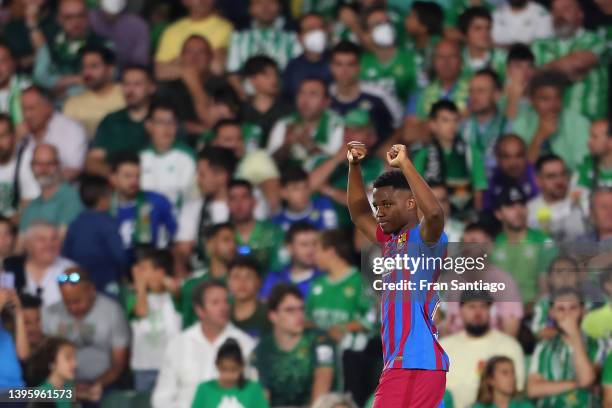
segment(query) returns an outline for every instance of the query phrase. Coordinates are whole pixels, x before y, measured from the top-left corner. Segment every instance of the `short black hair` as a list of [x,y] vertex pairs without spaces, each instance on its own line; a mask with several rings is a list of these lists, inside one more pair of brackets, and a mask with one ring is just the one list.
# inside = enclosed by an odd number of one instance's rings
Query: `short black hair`
[[213,132],[214,136],[216,136],[221,128],[225,127],[226,126],[235,126],[239,128],[243,127],[241,123],[238,119],[234,118],[225,118],[216,122],[216,123],[213,127]]
[[383,173],[377,177],[373,184],[373,188],[380,188],[389,186],[395,189],[403,189],[410,190],[410,187],[405,177],[401,171],[394,170],[390,170]]
[[493,150],[495,155],[498,156],[500,152],[501,146],[507,141],[513,140],[519,142],[523,147],[526,152],[527,146],[525,142],[519,135],[512,133],[508,133],[503,135],[502,135],[495,141],[494,148]]
[[273,287],[268,297],[267,306],[270,311],[277,311],[279,306],[287,296],[293,296],[299,298],[300,300],[304,300],[304,297],[297,286],[290,284],[285,283],[281,283]]
[[449,111],[459,115],[459,110],[457,106],[453,101],[445,99],[441,99],[432,104],[429,113],[429,118],[434,119],[436,118],[439,112],[444,111]]
[[230,275],[233,269],[238,268],[246,268],[251,270],[255,272],[258,278],[262,279],[262,274],[261,267],[259,263],[256,258],[250,255],[242,255],[236,257],[228,266],[228,276]]
[[40,309],[42,306],[42,300],[40,297],[32,295],[28,293],[21,293],[19,296],[22,308],[25,309]]
[[216,81],[211,84],[206,83],[206,91],[211,100],[216,104],[227,105],[234,115],[239,116],[242,103],[239,96],[231,85],[223,81]]
[[573,265],[572,271],[576,273],[578,273],[580,268],[578,263],[575,258],[572,257],[566,254],[561,254],[554,258],[549,264],[547,270],[547,274],[550,275],[555,270],[555,266],[558,262],[562,261],[570,263]]
[[139,156],[135,152],[129,151],[120,151],[113,155],[113,158],[111,162],[111,169],[114,174],[123,164],[130,164],[140,166],[140,160]]
[[488,67],[481,69],[476,72],[473,77],[480,76],[486,76],[490,78],[494,85],[495,89],[499,91],[500,90],[502,89],[503,85],[502,81],[500,77],[494,70],[489,67]]
[[278,65],[275,60],[268,56],[264,55],[257,55],[248,59],[244,64],[242,71],[243,75],[247,77],[251,77],[260,74],[264,73],[268,68],[272,68],[278,72]]
[[34,92],[36,93],[43,99],[48,103],[52,105],[55,104],[55,98],[51,91],[39,85],[33,84],[23,89],[21,93],[22,95],[26,93],[27,92]]
[[415,1],[412,5],[412,10],[421,24],[425,26],[429,35],[438,35],[442,34],[442,30],[444,18],[444,11],[437,3],[422,1]]
[[569,84],[569,79],[565,74],[557,70],[544,70],[537,73],[532,77],[528,85],[528,93],[530,97],[534,96],[536,92],[542,88],[549,87],[554,87],[562,98],[565,90]]
[[80,176],[79,194],[82,202],[86,207],[90,209],[95,207],[103,197],[109,195],[111,192],[111,188],[107,179],[101,176],[85,173]]
[[489,225],[483,222],[474,222],[470,223],[465,227],[463,232],[464,234],[468,232],[478,231],[483,233],[493,240],[495,238],[495,234],[494,233]]
[[330,59],[333,59],[336,54],[350,54],[354,55],[359,62],[361,56],[362,50],[360,46],[350,41],[346,40],[342,40],[331,49],[330,54]]
[[231,180],[228,186],[228,190],[231,190],[232,188],[239,187],[243,187],[247,189],[252,196],[253,194],[253,185],[248,181],[244,179],[235,179]]
[[296,236],[301,233],[308,232],[316,232],[318,231],[316,227],[310,223],[306,221],[299,221],[291,225],[285,235],[285,243],[289,244],[292,243]]
[[466,36],[470,26],[476,18],[480,18],[488,20],[490,22],[492,22],[492,18],[491,14],[487,8],[479,6],[470,7],[463,12],[459,17],[457,25],[460,31]]
[[154,75],[152,71],[152,70],[149,66],[138,64],[129,64],[124,67],[121,72],[121,77],[123,77],[127,72],[134,71],[138,71],[144,74],[146,77],[150,82],[155,82]]
[[298,89],[301,89],[304,84],[308,82],[317,82],[322,86],[324,93],[325,97],[329,97],[329,91],[327,83],[323,78],[315,76],[308,76],[304,78],[303,78],[299,84]]
[[192,305],[202,307],[205,303],[205,299],[206,293],[209,289],[216,288],[221,288],[227,290],[226,285],[221,280],[215,279],[208,279],[198,284],[193,288],[192,293]]
[[307,172],[298,166],[288,166],[284,170],[281,175],[281,186],[286,187],[290,183],[300,182],[304,181],[308,181],[309,176]]
[[348,263],[352,263],[353,254],[352,241],[345,231],[338,229],[333,229],[331,230],[325,230],[321,232],[320,237],[321,246],[325,249],[329,248],[333,248],[337,255]]
[[233,174],[237,164],[237,160],[233,151],[227,148],[215,146],[207,146],[198,153],[197,161],[207,161],[212,168],[225,170],[230,178]]
[[536,162],[535,165],[536,173],[541,173],[543,166],[550,162],[556,161],[560,161],[564,166],[565,168],[565,163],[561,157],[555,154],[549,153],[551,154],[546,154],[539,157]]
[[363,24],[362,22],[363,27],[367,27],[367,20],[369,16],[377,12],[383,12],[389,15],[389,12],[387,8],[383,5],[378,2],[364,10],[362,14],[363,18]]
[[2,112],[0,114],[0,122],[2,122],[6,123],[11,133],[14,133],[14,126],[13,121],[9,114]]
[[12,236],[16,236],[17,231],[17,227],[16,226],[11,219],[5,216],[0,214],[0,224],[6,224],[9,228],[9,232]]
[[234,231],[234,227],[232,223],[230,222],[222,222],[224,223],[219,223],[208,226],[204,229],[203,234],[205,236],[205,240],[209,240],[215,238],[216,235],[221,231],[225,229],[229,229],[233,232]]
[[556,301],[560,298],[567,296],[575,296],[578,300],[581,305],[584,305],[584,298],[582,294],[578,289],[570,287],[564,287],[558,289],[551,294],[549,303],[552,307]]
[[217,353],[215,363],[218,364],[222,360],[226,359],[230,359],[240,365],[244,365],[244,359],[239,345],[237,341],[233,338],[228,338],[220,347]]
[[320,19],[324,24],[325,26],[325,19],[321,14],[314,12],[308,12],[302,15],[301,15],[298,21],[298,28],[300,32],[301,32],[303,28],[302,26],[304,21],[308,18],[312,18],[312,17]]
[[174,273],[174,258],[170,250],[163,249],[149,248],[151,249],[144,250],[140,253],[138,258],[138,262],[143,262],[147,261],[151,262],[155,269],[162,269],[167,276],[172,276]]
[[4,41],[0,40],[0,48],[4,48],[6,50],[10,57],[13,61],[17,58],[15,58],[15,53],[11,47]]
[[533,64],[535,63],[535,57],[533,53],[530,48],[526,45],[521,43],[516,43],[511,46],[508,51],[507,58],[507,64],[513,61],[524,61],[529,62]]
[[493,298],[489,292],[484,290],[464,290],[460,296],[460,306],[470,302],[477,301],[481,301],[486,303],[490,306],[493,302]]
[[97,54],[101,58],[105,65],[114,65],[116,60],[115,53],[110,49],[102,45],[89,43],[83,46],[79,51],[79,59],[82,60],[85,55],[92,54]]
[[151,105],[148,113],[146,119],[149,120],[153,118],[155,112],[159,110],[167,111],[171,112],[176,120],[178,120],[178,117],[176,109],[174,105],[167,101],[158,99],[154,101]]

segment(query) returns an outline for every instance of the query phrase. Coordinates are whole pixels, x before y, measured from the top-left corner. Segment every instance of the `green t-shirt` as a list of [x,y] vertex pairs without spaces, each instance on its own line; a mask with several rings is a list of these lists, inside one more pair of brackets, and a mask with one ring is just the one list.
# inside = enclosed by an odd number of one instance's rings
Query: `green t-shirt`
[[506,271],[513,277],[519,289],[525,303],[535,301],[538,290],[538,281],[541,274],[546,272],[550,263],[556,254],[556,249],[552,240],[545,234],[539,230],[532,229],[528,229],[527,233],[522,242],[514,244],[508,243],[508,238],[506,234],[502,232],[497,236],[492,256],[492,260],[493,264]]
[[[509,402],[508,408],[534,408],[533,404],[530,402],[526,400],[513,400]],[[479,403],[477,403],[472,406],[472,408],[497,408],[497,405],[493,403],[489,404]]]
[[417,96],[416,109],[416,116],[423,119],[428,117],[432,105],[441,99],[448,99],[455,103],[460,111],[464,111],[467,109],[467,105],[469,94],[469,78],[464,77],[460,77],[450,90],[444,90],[438,80],[432,81],[425,87],[420,90]]
[[[317,278],[312,282],[306,304],[306,312],[308,317],[319,329],[326,330],[335,325],[344,324],[356,320],[360,322],[366,330],[372,329],[376,321],[375,303],[370,289],[357,268],[351,268],[347,275],[336,281],[332,281],[327,274]],[[345,348],[349,348],[360,341],[359,337],[363,337],[363,333],[354,333],[350,336],[345,337],[342,342]]]
[[[449,200],[451,204],[456,211],[463,211],[470,203],[473,197],[472,191],[486,189],[488,184],[486,177],[485,163],[481,151],[472,144],[456,144],[450,149],[442,149],[442,165],[444,169],[443,182],[448,186],[449,192]],[[417,151],[413,159],[414,166],[421,175],[429,182],[431,177],[428,170],[431,150],[436,148],[432,146],[428,146]]]
[[276,343],[274,336],[270,335],[262,339],[255,349],[252,358],[252,366],[257,369],[261,385],[270,392],[270,406],[299,406],[306,405],[310,400],[315,368],[324,367],[334,367],[334,348],[332,343],[326,335],[312,330],[306,330],[299,341],[292,350],[288,351],[281,350]]
[[[561,157],[571,171],[575,170],[588,153],[588,146],[587,141],[590,128],[590,122],[586,117],[573,110],[566,109],[562,111],[561,116],[558,122],[557,131],[546,140],[542,145],[540,154],[553,153]],[[512,131],[518,135],[529,145],[534,138],[539,125],[539,118],[536,112],[532,108],[522,109],[512,123]]]
[[602,384],[606,386],[612,386],[612,352],[609,352],[603,366],[602,379]]
[[[370,190],[375,179],[384,171],[385,163],[382,159],[374,156],[366,156],[365,160],[362,161],[360,167],[366,191]],[[328,179],[328,184],[333,188],[346,191],[348,184],[348,164],[343,163],[334,170]],[[338,219],[338,226],[341,228],[353,227],[347,207],[334,201],[334,206]],[[323,155],[315,158],[312,162],[307,164],[307,171],[311,171],[324,163],[329,157]]]
[[219,384],[217,380],[211,380],[198,385],[191,408],[211,408],[234,407],[263,408],[268,408],[269,406],[262,388],[257,382],[246,380],[243,387],[222,388]]
[[606,168],[599,166],[596,167],[595,162],[595,158],[590,155],[584,158],[583,162],[577,168],[578,176],[577,184],[582,187],[589,189],[604,188],[612,188],[612,168]]
[[435,35],[431,37],[424,48],[418,48],[414,40],[410,37],[406,37],[403,43],[405,48],[413,53],[416,72],[416,83],[418,87],[425,87],[429,82],[430,76],[433,69],[432,64],[434,52],[435,48],[440,40],[440,36]]
[[281,227],[270,222],[266,221],[257,221],[247,241],[243,240],[240,234],[236,231],[236,240],[239,252],[243,254],[251,252],[262,267],[264,274],[271,270],[279,270],[282,266],[282,261],[280,258],[280,251],[282,247],[284,238],[284,233]]
[[126,108],[111,113],[104,117],[97,128],[95,136],[92,143],[92,148],[99,148],[105,150],[107,159],[112,160],[112,156],[117,153],[123,151],[129,151],[134,153],[138,153],[148,145],[149,141],[144,125],[144,121],[136,122],[131,119]]
[[26,231],[32,222],[42,220],[58,225],[68,225],[79,215],[83,208],[79,195],[76,189],[64,181],[59,187],[55,194],[45,200],[40,196],[30,202],[24,210],[21,217],[19,225],[19,232]]
[[[559,334],[551,339],[542,341],[538,343],[531,359],[530,374],[536,373],[541,375],[546,381],[561,381],[576,380],[576,374],[572,350],[562,339]],[[594,406],[595,399],[593,394],[587,389],[577,389],[570,391],[552,396],[540,398],[536,400],[536,407],[541,408],[581,408]],[[605,349],[605,343],[602,341],[598,341],[583,335],[583,341],[585,342],[587,355],[591,361],[599,363],[603,362]]]
[[396,97],[400,102],[405,104],[408,100],[410,94],[416,90],[416,74],[414,53],[408,49],[398,48],[394,57],[383,65],[372,52],[364,53],[361,59],[361,71],[360,75],[361,79],[383,90],[387,93]]
[[255,338],[259,338],[270,333],[271,331],[271,324],[267,316],[267,309],[265,305],[258,302],[255,312],[248,318],[244,320],[236,320],[232,314],[232,323],[241,330]]
[[536,64],[542,65],[577,51],[591,51],[601,59],[586,75],[582,80],[574,82],[567,91],[565,97],[565,106],[583,114],[592,120],[606,117],[608,105],[608,69],[603,58],[605,51],[605,39],[599,34],[591,31],[579,30],[575,35],[567,39],[550,38],[534,42],[531,48],[536,58]]
[[[73,408],[73,401],[76,401],[76,395],[73,382],[66,382],[61,390],[71,390],[72,397],[68,399],[68,393],[63,393],[59,390],[60,391],[59,396],[63,398],[56,399],[53,403],[56,408]],[[47,391],[51,391],[56,390],[54,386],[47,380],[38,387],[38,389]]]

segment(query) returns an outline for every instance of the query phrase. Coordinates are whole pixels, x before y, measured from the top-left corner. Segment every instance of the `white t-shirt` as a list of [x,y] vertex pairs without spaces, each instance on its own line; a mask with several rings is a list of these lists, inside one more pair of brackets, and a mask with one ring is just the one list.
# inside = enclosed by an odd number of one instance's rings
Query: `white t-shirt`
[[[0,164],[0,213],[6,216],[11,216],[13,212],[12,208],[12,203],[14,191],[14,184],[15,172],[17,164],[17,158],[13,157],[9,162],[3,165]],[[21,200],[31,200],[40,195],[40,188],[33,175],[30,164],[25,160],[22,159],[19,166],[19,175],[18,180]]]
[[255,346],[255,341],[248,335],[229,323],[221,334],[212,343],[204,336],[199,321],[171,340],[166,350],[155,388],[152,397],[152,408],[165,408],[169,407],[184,408],[190,408],[198,385],[202,382],[217,378],[218,372],[215,363],[217,353],[221,345],[229,338],[235,339],[240,347],[244,358],[247,362]]
[[570,197],[552,204],[546,203],[541,194],[528,201],[527,205],[528,217],[528,227],[543,230],[553,237],[556,241],[572,241],[587,233],[586,217],[580,203],[573,203]]
[[130,323],[132,331],[132,337],[131,368],[135,370],[158,370],[161,366],[163,355],[170,340],[180,333],[181,329],[181,316],[175,309],[170,293],[150,293],[147,295],[148,313],[146,317],[132,320]]
[[[49,122],[43,141],[56,147],[59,153],[59,157],[62,167],[74,169],[82,169],[84,165],[85,157],[87,149],[87,137],[83,128],[80,124],[56,111]],[[27,145],[23,154],[22,160],[31,164],[32,156],[36,143],[30,134],[26,140]]]
[[[202,206],[204,202],[203,198],[198,198],[189,201],[182,206],[178,219],[178,228],[175,241],[180,242],[193,242],[197,241],[197,237],[198,229]],[[227,222],[229,218],[229,209],[227,203],[223,201],[214,201],[208,206],[212,224]]]
[[40,295],[42,302],[42,307],[46,307],[61,301],[62,299],[58,281],[58,276],[64,272],[69,267],[75,266],[74,262],[66,258],[59,256],[47,269],[42,279],[38,284],[32,280],[26,269],[26,284],[24,290],[24,292],[37,297],[38,288],[43,289]]
[[510,45],[516,43],[523,43],[528,45],[538,39],[543,39],[552,37],[554,32],[550,13],[542,6],[534,1],[529,1],[526,7],[522,11],[518,12],[513,11],[510,6],[506,4],[496,9],[493,14],[493,24],[492,35],[494,43],[501,45]]
[[162,154],[158,154],[153,148],[147,148],[140,153],[141,169],[141,190],[153,191],[163,195],[169,200],[175,209],[179,209],[185,201],[189,199],[195,181],[196,169],[196,164],[192,154],[181,147],[174,147]]

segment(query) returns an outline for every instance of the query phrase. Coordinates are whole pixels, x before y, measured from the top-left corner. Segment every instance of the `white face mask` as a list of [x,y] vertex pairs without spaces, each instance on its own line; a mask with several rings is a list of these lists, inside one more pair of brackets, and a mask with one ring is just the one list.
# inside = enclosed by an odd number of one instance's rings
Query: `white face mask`
[[377,25],[373,28],[371,34],[373,42],[378,46],[383,47],[389,47],[393,45],[395,40],[395,32],[393,26],[389,23],[385,23]]
[[304,48],[308,51],[314,53],[320,54],[325,50],[327,41],[327,37],[324,31],[319,29],[311,31],[305,34],[303,38]]
[[100,8],[105,12],[109,14],[117,14],[121,12],[125,8],[126,4],[126,0],[101,0],[100,3]]

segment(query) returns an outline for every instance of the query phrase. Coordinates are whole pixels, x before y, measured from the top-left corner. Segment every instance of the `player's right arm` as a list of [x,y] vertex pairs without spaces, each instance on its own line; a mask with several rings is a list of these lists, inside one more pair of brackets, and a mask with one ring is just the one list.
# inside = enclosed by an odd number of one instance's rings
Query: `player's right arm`
[[351,219],[358,229],[372,242],[377,242],[376,235],[377,224],[368,199],[362,177],[360,163],[365,158],[367,150],[364,144],[359,142],[349,142],[347,145],[347,158],[349,162],[349,169],[347,195],[347,203]]

